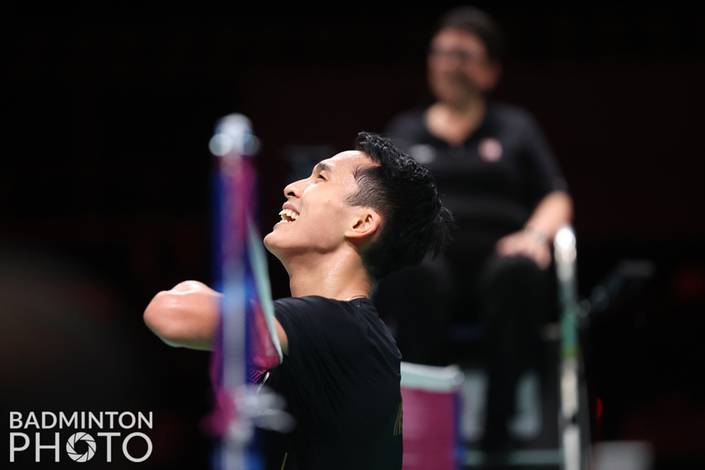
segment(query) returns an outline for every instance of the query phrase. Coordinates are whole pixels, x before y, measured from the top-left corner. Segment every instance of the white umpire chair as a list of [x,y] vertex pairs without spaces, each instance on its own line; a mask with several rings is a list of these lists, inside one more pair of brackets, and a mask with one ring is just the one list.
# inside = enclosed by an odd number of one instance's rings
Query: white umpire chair
[[[466,444],[481,432],[484,395],[483,375],[471,370],[462,370],[457,366],[439,367],[402,363],[401,374],[403,406],[404,470],[446,470],[466,468],[481,468],[487,465],[500,465],[517,468],[534,466],[560,468],[567,470],[587,470],[590,445],[588,403],[578,338],[578,322],[582,313],[577,299],[576,264],[577,255],[575,233],[569,225],[560,229],[554,240],[554,256],[557,273],[560,316],[558,324],[548,324],[543,331],[544,340],[558,344],[555,362],[558,366],[553,380],[558,403],[556,415],[558,434],[555,445],[549,448],[511,451],[499,456],[488,456]],[[520,381],[517,395],[519,408],[524,410],[524,415],[510,424],[515,433],[529,435],[536,432],[537,423],[541,420],[541,400],[536,377],[528,374]]]

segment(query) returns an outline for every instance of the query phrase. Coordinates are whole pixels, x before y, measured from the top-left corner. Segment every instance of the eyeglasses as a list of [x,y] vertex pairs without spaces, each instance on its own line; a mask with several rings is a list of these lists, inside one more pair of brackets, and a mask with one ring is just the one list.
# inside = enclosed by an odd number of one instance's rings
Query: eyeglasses
[[435,47],[431,47],[428,51],[428,56],[433,59],[451,59],[463,63],[468,63],[473,62],[478,60],[478,57],[474,54],[468,51],[460,49],[446,49]]

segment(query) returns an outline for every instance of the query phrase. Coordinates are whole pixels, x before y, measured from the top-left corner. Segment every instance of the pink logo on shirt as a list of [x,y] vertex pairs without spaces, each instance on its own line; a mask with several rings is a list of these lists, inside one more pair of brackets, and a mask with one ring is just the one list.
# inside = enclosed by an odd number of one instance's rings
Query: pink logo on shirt
[[480,142],[478,146],[478,150],[480,157],[484,160],[488,162],[495,162],[499,160],[502,156],[503,149],[501,144],[498,139],[494,138],[485,138]]

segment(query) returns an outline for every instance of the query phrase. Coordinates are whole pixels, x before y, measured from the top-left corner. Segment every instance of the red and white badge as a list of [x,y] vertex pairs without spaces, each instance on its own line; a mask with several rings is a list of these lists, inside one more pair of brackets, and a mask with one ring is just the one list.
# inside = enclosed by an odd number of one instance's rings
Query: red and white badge
[[494,138],[485,138],[480,142],[478,146],[478,150],[480,157],[484,160],[488,162],[495,162],[501,159],[503,151],[502,146],[498,139]]

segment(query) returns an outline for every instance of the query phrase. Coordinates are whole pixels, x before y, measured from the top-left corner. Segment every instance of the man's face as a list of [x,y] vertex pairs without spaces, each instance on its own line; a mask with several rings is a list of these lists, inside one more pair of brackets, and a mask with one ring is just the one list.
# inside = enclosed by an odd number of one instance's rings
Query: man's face
[[495,86],[499,77],[499,65],[489,60],[483,43],[478,37],[465,31],[457,29],[441,29],[432,40],[428,58],[428,78],[431,89],[436,98],[443,102],[454,104],[461,103],[471,97],[488,92]]
[[291,183],[284,188],[284,194],[287,200],[283,210],[283,219],[275,224],[273,229],[264,239],[264,243],[268,250],[283,261],[291,256],[313,252],[322,254],[334,251],[346,242],[346,235],[353,225],[362,208],[349,205],[346,201],[347,197],[357,192],[358,188],[353,172],[357,168],[366,168],[374,165],[367,155],[358,151],[345,151],[318,163],[309,177]]

